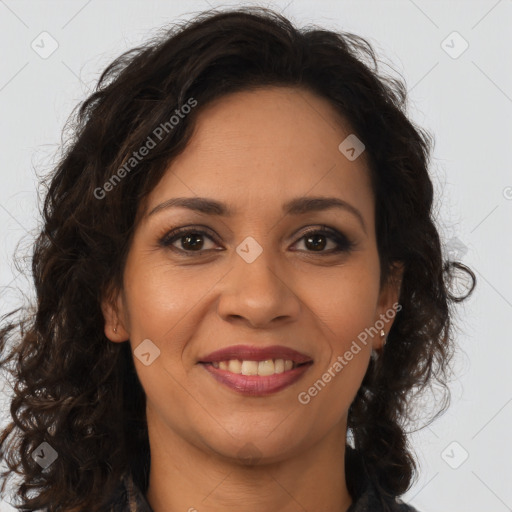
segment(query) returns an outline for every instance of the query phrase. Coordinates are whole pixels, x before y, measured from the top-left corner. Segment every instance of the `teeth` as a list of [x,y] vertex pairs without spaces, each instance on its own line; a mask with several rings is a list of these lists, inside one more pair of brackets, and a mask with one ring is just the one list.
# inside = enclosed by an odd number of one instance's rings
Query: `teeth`
[[283,359],[277,359],[274,363],[275,373],[283,373],[285,369],[285,363]]
[[253,375],[258,375],[258,362],[252,361],[248,361],[244,360],[243,362],[242,360],[241,370],[241,374],[246,376]]
[[234,359],[232,360],[211,363],[214,367],[222,370],[226,370],[236,374],[240,374],[248,376],[267,376],[275,374],[279,374],[290,370],[298,365],[293,363],[291,360],[275,359],[276,360],[270,359],[263,361],[256,361],[246,360],[242,361]]
[[273,375],[275,372],[275,367],[274,362],[271,358],[270,360],[260,361],[258,364],[258,370],[257,372],[259,376],[264,376]]
[[241,361],[237,360],[230,360],[228,363],[228,368],[227,368],[230,372],[240,374],[242,365]]

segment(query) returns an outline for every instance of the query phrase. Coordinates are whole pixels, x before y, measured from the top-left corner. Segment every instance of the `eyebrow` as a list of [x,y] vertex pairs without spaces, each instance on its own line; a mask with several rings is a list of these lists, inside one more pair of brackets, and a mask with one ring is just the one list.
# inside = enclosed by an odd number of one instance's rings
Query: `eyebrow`
[[[337,197],[327,197],[319,196],[317,197],[303,197],[295,198],[283,204],[282,208],[283,214],[300,215],[315,212],[323,211],[334,208],[342,209],[354,215],[359,221],[365,233],[367,233],[364,219],[360,211],[355,207],[349,203]],[[175,197],[167,200],[153,208],[148,214],[149,217],[163,210],[175,207],[181,207],[204,214],[228,217],[232,217],[236,212],[223,203],[213,199],[201,197]]]

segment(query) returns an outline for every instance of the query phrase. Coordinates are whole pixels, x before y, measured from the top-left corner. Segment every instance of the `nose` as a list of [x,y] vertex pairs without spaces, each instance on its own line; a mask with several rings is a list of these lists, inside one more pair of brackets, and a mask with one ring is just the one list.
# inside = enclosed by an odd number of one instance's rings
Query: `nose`
[[293,288],[293,284],[288,272],[280,265],[276,265],[276,256],[270,251],[264,250],[255,260],[249,263],[236,253],[233,257],[233,268],[222,281],[223,285],[218,304],[218,314],[225,320],[231,322],[235,319],[243,321],[254,328],[265,328],[278,321],[283,323],[296,320],[301,310],[301,303]]

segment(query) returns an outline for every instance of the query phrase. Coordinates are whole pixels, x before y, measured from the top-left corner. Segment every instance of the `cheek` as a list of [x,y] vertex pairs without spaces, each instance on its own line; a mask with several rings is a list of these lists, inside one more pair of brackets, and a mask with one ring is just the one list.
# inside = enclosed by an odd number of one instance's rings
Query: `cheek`
[[338,424],[346,418],[349,409],[360,387],[368,366],[369,356],[367,347],[354,356],[350,361],[346,361],[342,355],[334,353],[332,361],[322,367],[299,391],[297,400],[304,413],[313,418],[321,418],[321,422],[324,427],[329,429]]
[[126,305],[129,312],[131,335],[153,336],[157,339],[162,339],[179,321],[184,319],[191,308],[200,298],[201,292],[195,284],[193,279],[189,279],[184,275],[172,270],[164,259],[140,256],[127,260],[124,278],[127,301]]
[[324,425],[334,425],[344,417],[356,395],[366,372],[372,348],[371,343],[373,332],[369,330],[375,320],[376,305],[378,300],[378,283],[374,274],[367,267],[363,270],[353,268],[339,273],[338,280],[328,279],[322,281],[320,288],[315,288],[315,292],[309,295],[315,326],[312,332],[322,332],[317,341],[323,345],[318,352],[318,368],[305,382],[301,388],[298,400],[312,416],[323,418]]
[[[308,304],[320,325],[324,324],[324,329],[333,349],[344,351],[344,347],[374,322],[376,313],[379,295],[379,271],[374,262],[362,260],[331,273],[320,279],[318,277],[308,293]],[[309,286],[305,280],[303,286]]]
[[[149,339],[160,350],[158,362],[163,371],[162,378],[169,379],[169,374],[180,380],[187,378],[185,366],[185,352],[190,341],[197,332],[198,327],[203,320],[210,304],[207,292],[213,289],[221,277],[213,272],[198,271],[197,266],[192,265],[176,269],[163,257],[150,257],[141,251],[137,256],[133,256],[127,261],[124,278],[125,286],[126,308],[129,318],[130,343],[134,352],[143,340]],[[146,373],[144,366],[135,361],[141,372]],[[153,379],[153,375],[146,378]]]

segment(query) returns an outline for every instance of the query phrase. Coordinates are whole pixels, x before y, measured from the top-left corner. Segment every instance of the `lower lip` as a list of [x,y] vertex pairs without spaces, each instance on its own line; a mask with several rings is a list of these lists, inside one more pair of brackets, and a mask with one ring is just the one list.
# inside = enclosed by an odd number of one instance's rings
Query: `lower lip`
[[205,363],[201,364],[216,380],[241,394],[253,396],[263,396],[275,393],[291,385],[301,378],[313,363],[310,362],[279,374],[275,374],[267,376],[247,376],[240,374],[236,374],[228,371],[215,368],[211,363]]

